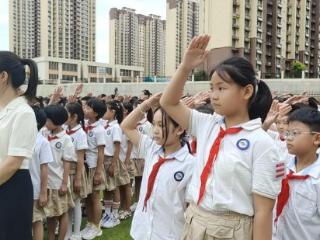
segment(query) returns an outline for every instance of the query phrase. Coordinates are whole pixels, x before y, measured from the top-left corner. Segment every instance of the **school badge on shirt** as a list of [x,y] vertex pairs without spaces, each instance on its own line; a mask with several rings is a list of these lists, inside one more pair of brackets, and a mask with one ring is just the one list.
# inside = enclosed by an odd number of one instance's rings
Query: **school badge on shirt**
[[181,171],[177,171],[176,173],[175,171],[174,178],[177,182],[178,182],[182,181],[184,177],[184,173]]
[[250,143],[248,139],[242,138],[243,139],[239,139],[236,145],[237,145],[238,149],[242,150],[243,151],[247,150],[250,146]]
[[62,143],[61,142],[57,142],[55,145],[55,146],[57,149],[61,149],[62,145]]

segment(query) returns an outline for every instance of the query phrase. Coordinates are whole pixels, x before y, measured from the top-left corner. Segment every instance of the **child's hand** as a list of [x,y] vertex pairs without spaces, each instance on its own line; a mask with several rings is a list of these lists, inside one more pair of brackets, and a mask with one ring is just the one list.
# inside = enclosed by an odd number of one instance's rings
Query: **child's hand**
[[114,164],[111,164],[108,169],[108,172],[111,177],[115,177],[114,176],[115,167]]
[[54,91],[50,98],[49,106],[51,104],[56,104],[61,96],[62,96],[63,88],[60,86],[58,86]]
[[280,106],[278,100],[273,100],[271,107],[264,122],[266,124],[271,125],[277,121],[279,114],[279,108]]
[[77,101],[77,97],[73,95],[72,95],[68,97],[68,103],[75,103]]
[[79,84],[76,88],[75,91],[74,96],[77,97],[80,95],[83,89],[83,84]]
[[46,206],[48,200],[47,197],[47,192],[43,192],[45,193],[40,193],[38,203],[40,207],[42,207]]
[[188,108],[189,108],[193,109],[194,107],[194,98],[192,97],[186,97],[181,100]]
[[283,103],[279,103],[279,117],[281,117],[285,116],[292,110],[292,106],[288,104]]
[[189,71],[193,70],[195,68],[203,62],[206,58],[208,54],[208,50],[207,52],[206,49],[210,39],[210,36],[206,35],[200,35],[202,36],[194,37],[189,46],[187,50],[184,55],[181,65]]
[[160,93],[157,93],[153,95],[147,100],[145,102],[148,107],[154,109],[160,106],[159,102],[162,95],[161,91]]
[[208,91],[203,91],[199,93],[194,96],[194,108],[196,108],[202,106],[206,104],[208,99],[210,99],[210,92]]
[[59,190],[59,195],[62,196],[66,194],[67,192],[67,185],[63,183],[62,184]]
[[284,103],[289,105],[293,105],[301,102],[304,103],[306,103],[308,99],[308,97],[304,96],[297,95],[293,96],[287,99]]
[[94,185],[100,185],[102,182],[102,172],[100,171],[96,171],[94,175],[93,182]]
[[79,193],[82,185],[81,183],[81,179],[79,178],[75,178],[73,183],[74,185],[73,184],[74,188],[73,189],[75,193]]
[[127,169],[130,169],[131,161],[130,159],[126,159],[125,161],[125,165]]

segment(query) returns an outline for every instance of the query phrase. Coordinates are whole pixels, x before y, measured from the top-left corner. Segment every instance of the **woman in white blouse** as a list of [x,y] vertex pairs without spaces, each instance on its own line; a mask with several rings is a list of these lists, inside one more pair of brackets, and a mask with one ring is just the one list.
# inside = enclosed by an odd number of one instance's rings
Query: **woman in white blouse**
[[[31,180],[28,168],[33,151],[37,132],[35,114],[26,101],[35,97],[38,80],[38,74],[36,65],[32,60],[26,59],[21,59],[13,53],[5,51],[0,51],[0,239],[27,240],[32,239],[32,224],[33,192]],[[26,66],[29,66],[28,87],[23,96],[19,96],[20,88],[25,82],[26,78]]]

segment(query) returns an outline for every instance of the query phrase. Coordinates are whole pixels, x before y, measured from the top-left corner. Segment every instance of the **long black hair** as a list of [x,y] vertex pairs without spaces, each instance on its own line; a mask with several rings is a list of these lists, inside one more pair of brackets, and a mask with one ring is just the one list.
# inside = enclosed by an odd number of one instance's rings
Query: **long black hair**
[[[164,146],[167,141],[167,140],[169,133],[169,129],[168,125],[171,121],[175,129],[176,128],[180,125],[175,121],[160,107],[159,107],[154,110],[154,115],[157,111],[161,111],[162,115],[162,119],[161,121],[163,130],[162,132],[162,136],[165,140],[163,146],[162,146],[164,149]],[[186,135],[186,131],[184,131],[180,136],[180,140],[181,146],[187,145],[190,155],[192,153],[190,145]]]
[[29,68],[28,86],[26,91],[25,91],[24,95],[29,101],[33,100],[36,96],[37,87],[38,83],[38,71],[36,63],[30,59],[21,59],[15,54],[11,52],[7,51],[0,51],[0,72],[7,72],[11,86],[15,89],[17,89],[25,83],[26,77],[26,73],[25,66],[28,66]]
[[115,118],[118,122],[120,124],[122,122],[123,118],[123,107],[121,102],[116,100],[113,100],[109,102],[108,101],[107,106],[108,108],[115,111]]
[[257,79],[255,71],[251,63],[247,59],[240,57],[231,57],[220,64],[211,72],[210,76],[212,77],[213,73],[216,72],[220,78],[227,82],[231,81],[235,82],[238,86],[244,87],[248,85],[252,85],[254,89],[253,94],[250,99],[248,109],[249,117],[250,119],[261,118],[263,122],[267,115],[272,103],[272,95],[270,90],[266,83],[262,81]]
[[78,103],[68,103],[66,106],[67,111],[71,114],[69,115],[75,115],[76,113],[77,117],[77,123],[81,125],[83,129],[85,125],[84,118],[84,112],[82,106]]

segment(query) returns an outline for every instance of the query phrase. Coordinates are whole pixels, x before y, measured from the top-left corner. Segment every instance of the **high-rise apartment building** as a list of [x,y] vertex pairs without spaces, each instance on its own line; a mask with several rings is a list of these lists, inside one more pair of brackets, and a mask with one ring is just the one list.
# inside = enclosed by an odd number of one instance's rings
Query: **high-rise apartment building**
[[165,21],[159,16],[151,14],[148,16],[136,13],[135,9],[125,8],[119,9],[113,7],[110,11],[110,56],[110,64],[118,64],[132,66],[139,66],[144,67],[144,72],[145,76],[164,76],[164,57],[165,51],[164,47],[165,25]]
[[35,0],[9,0],[9,26],[10,24],[9,35],[10,42],[9,44],[10,50],[24,58],[47,57],[53,57],[91,61],[95,61],[95,37],[96,5],[95,0],[49,0],[45,1]]
[[210,53],[204,68],[209,71],[211,67],[229,57],[236,55],[243,56],[249,59],[263,78],[268,78],[279,77],[285,73],[289,73],[294,60],[298,60],[306,65],[306,75],[312,77],[317,77],[319,74],[319,7],[320,3],[316,0],[226,0],[222,1],[200,0],[199,21],[200,34],[210,34],[212,39],[209,45]]
[[[182,59],[184,53],[187,48],[193,37],[199,35],[199,2],[196,0],[166,0],[166,44],[165,51],[166,49],[165,68],[166,76],[172,76],[176,69],[179,65]],[[223,0],[218,2],[224,2]]]

